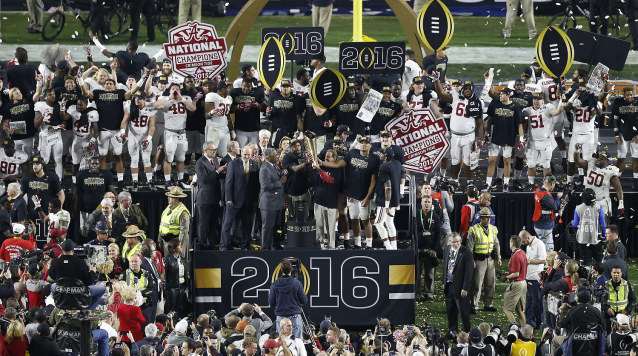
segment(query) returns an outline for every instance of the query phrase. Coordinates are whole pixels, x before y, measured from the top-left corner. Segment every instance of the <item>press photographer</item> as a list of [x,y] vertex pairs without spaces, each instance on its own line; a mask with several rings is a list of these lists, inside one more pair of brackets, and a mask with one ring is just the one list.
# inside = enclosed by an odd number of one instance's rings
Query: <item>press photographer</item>
[[37,246],[33,235],[25,232],[26,228],[24,224],[14,223],[12,229],[14,237],[5,239],[0,248],[0,261],[2,263],[11,261],[19,256],[21,250],[32,250]]
[[96,267],[92,266],[90,269],[84,260],[74,255],[74,251],[76,244],[71,240],[67,239],[62,244],[63,254],[52,262],[47,279],[50,282],[54,282],[51,287],[51,292],[55,293],[56,283],[62,278],[66,278],[78,280],[90,289],[92,302],[90,308],[93,311],[97,306],[101,297],[105,292],[105,286],[100,284],[94,284],[97,280]]
[[610,326],[610,318],[624,314],[625,315],[630,315],[636,303],[636,297],[632,287],[631,283],[622,278],[622,272],[620,267],[613,267],[611,271],[611,280],[606,281],[605,288],[608,293],[608,297],[606,303],[603,303],[601,307],[607,325]]
[[590,305],[592,294],[590,288],[586,287],[579,287],[577,293],[578,305],[572,306],[567,303],[563,303],[560,308],[560,315],[558,319],[558,327],[565,328],[571,334],[579,326],[589,324],[594,324],[599,326],[604,329],[605,323],[600,310],[591,304]]
[[469,336],[470,345],[462,350],[461,353],[462,356],[476,356],[480,355],[487,356],[496,356],[495,350],[493,346],[488,344],[485,344],[482,338],[482,334],[477,327],[470,331]]
[[618,314],[614,323],[612,323],[611,332],[607,337],[606,348],[607,354],[610,356],[624,356],[629,355],[631,348],[635,345],[638,340],[638,334],[632,331],[630,325],[630,320],[628,316],[623,314]]
[[[536,352],[536,344],[533,338],[533,332],[534,330],[532,326],[527,324],[519,328],[516,324],[516,331],[511,328],[507,338],[509,342],[506,347],[505,355],[516,356],[521,355],[534,356]],[[514,339],[514,335],[517,337]]]

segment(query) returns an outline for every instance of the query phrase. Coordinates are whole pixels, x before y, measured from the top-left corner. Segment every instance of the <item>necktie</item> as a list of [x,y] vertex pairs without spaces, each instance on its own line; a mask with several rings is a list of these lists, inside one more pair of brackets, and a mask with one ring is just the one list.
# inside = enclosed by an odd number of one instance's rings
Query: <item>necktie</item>
[[455,262],[456,251],[452,250],[451,249],[447,270],[447,276],[446,281],[451,283],[452,279]]
[[129,209],[125,209],[124,212],[127,217],[129,216]]
[[211,159],[210,162],[213,168],[215,168],[215,165],[214,160]]
[[280,175],[281,177],[281,171],[279,166],[275,164],[272,166],[274,166],[279,177]]
[[248,182],[249,174],[249,162],[246,162],[245,165],[245,171],[246,179]]
[[105,222],[106,220],[107,227],[110,228],[111,226],[111,224],[110,217],[106,217]]

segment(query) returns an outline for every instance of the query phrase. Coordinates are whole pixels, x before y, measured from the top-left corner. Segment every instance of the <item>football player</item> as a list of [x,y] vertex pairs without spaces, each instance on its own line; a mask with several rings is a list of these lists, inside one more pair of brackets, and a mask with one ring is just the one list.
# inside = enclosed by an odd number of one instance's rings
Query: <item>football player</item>
[[225,81],[221,81],[217,86],[217,91],[207,93],[205,99],[205,108],[204,110],[206,119],[205,138],[205,142],[213,142],[217,147],[217,153],[220,157],[224,157],[227,152],[226,147],[231,137],[235,136],[233,129],[232,120],[228,117],[233,99],[229,95],[229,84]]
[[618,210],[622,212],[624,208],[623,192],[619,177],[619,169],[615,166],[610,164],[607,156],[603,153],[599,152],[597,158],[591,158],[587,160],[583,159],[581,153],[582,145],[575,146],[577,150],[574,154],[574,160],[578,167],[583,169],[587,169],[588,173],[585,182],[585,188],[591,188],[595,193],[596,201],[602,208],[605,215],[607,216],[611,215],[612,208],[609,193],[610,186],[613,186],[618,198]]
[[34,109],[36,113],[40,113],[44,118],[40,127],[39,142],[39,151],[44,160],[45,164],[49,163],[52,154],[55,164],[55,171],[62,180],[64,176],[62,160],[63,154],[63,142],[61,132],[65,127],[60,114],[66,107],[66,100],[59,104],[56,100],[56,93],[51,89],[44,89],[45,101],[40,101],[35,103]]
[[394,219],[395,210],[400,205],[400,185],[402,172],[401,171],[402,167],[400,162],[394,159],[394,152],[390,146],[379,152],[381,163],[379,167],[379,174],[377,179],[375,192],[376,216],[374,224],[384,245],[387,250],[397,250],[397,244],[396,238],[397,234]]
[[88,98],[81,96],[77,98],[77,105],[72,105],[64,112],[62,112],[62,116],[72,119],[72,124],[74,136],[71,148],[71,153],[73,168],[72,177],[73,183],[76,183],[76,174],[78,171],[86,150],[92,151],[96,148],[97,138],[99,135],[99,130],[97,124],[99,120],[99,115],[96,108],[88,106]]
[[138,91],[133,94],[133,100],[127,101],[124,105],[124,117],[121,124],[121,129],[126,130],[128,125],[128,150],[131,157],[131,172],[134,189],[137,188],[139,179],[139,167],[140,151],[142,158],[146,180],[146,184],[150,184],[152,179],[151,162],[150,158],[152,149],[152,140],[155,128],[155,112],[157,111],[152,108],[152,104],[146,100],[146,94]]
[[5,190],[5,185],[9,182],[19,180],[23,172],[29,171],[28,155],[21,151],[16,151],[14,141],[8,138],[3,141],[3,148],[0,152],[0,195],[4,194]]

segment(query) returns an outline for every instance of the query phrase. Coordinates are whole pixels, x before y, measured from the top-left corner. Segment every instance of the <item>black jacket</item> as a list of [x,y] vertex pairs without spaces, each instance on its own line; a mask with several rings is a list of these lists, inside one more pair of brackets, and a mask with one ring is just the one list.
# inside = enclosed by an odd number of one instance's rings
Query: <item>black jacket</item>
[[590,323],[600,325],[604,331],[605,325],[604,320],[600,310],[590,304],[584,303],[579,303],[579,304],[566,310],[561,308],[561,310],[557,325],[562,328],[567,328],[571,333],[576,327]]
[[442,256],[442,252],[440,244],[440,233],[441,217],[433,208],[430,213],[424,213],[422,209],[419,209],[416,217],[413,221],[413,233],[414,231],[416,241],[418,241],[418,247],[419,251],[434,250],[437,254],[437,256]]
[[466,246],[461,246],[457,252],[457,256],[452,275],[453,275],[451,283],[446,283],[446,278],[447,268],[449,261],[451,249],[450,244],[444,249],[443,256],[443,277],[444,291],[447,296],[447,289],[452,287],[452,292],[455,298],[461,298],[461,291],[464,290],[468,292],[468,296],[471,289],[474,266],[474,262],[472,253]]
[[[179,282],[179,264],[178,259],[173,255],[168,255],[164,257],[165,275],[165,289],[178,288],[180,287]],[[179,255],[179,261],[186,267],[185,262],[182,255]],[[186,284],[188,281],[186,278]],[[186,269],[185,272],[186,275]]]
[[52,356],[65,355],[59,349],[57,343],[53,341],[50,337],[43,337],[39,334],[35,334],[31,339],[29,346],[29,352],[31,355],[46,356],[50,355]]

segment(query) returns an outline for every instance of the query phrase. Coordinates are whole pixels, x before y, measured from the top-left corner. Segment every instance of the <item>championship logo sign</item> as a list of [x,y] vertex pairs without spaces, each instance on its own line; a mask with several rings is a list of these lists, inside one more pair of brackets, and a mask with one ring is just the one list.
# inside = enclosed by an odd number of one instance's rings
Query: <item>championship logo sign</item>
[[260,74],[262,82],[266,88],[270,89],[276,86],[276,85],[281,79],[284,73],[286,56],[283,48],[279,40],[274,37],[269,37],[265,41],[260,50],[257,62],[258,71]]
[[538,37],[535,48],[536,52],[536,57],[542,69],[554,78],[559,78],[565,75],[572,65],[574,58],[574,47],[570,38],[561,30],[557,27],[553,26],[549,26],[544,29]]
[[335,106],[341,99],[345,93],[346,89],[346,79],[339,71],[329,68],[327,68],[320,72],[312,81],[309,88],[309,97],[313,103],[323,109],[329,109]]
[[339,48],[339,69],[341,73],[345,75],[366,74],[403,74],[405,65],[405,42],[341,42]]
[[402,147],[405,155],[405,169],[412,171],[427,174],[432,172],[446,153],[450,145],[449,141],[446,137],[447,129],[443,118],[436,118],[430,109],[418,109],[404,113],[387,124],[386,128],[392,135],[394,143]]
[[321,27],[285,27],[281,28],[262,28],[262,43],[265,43],[268,38],[273,37],[280,41],[284,51],[287,60],[305,60],[320,55],[324,55],[324,29]]
[[212,78],[224,70],[226,66],[226,42],[224,37],[218,37],[214,26],[196,21],[191,21],[173,28],[168,32],[169,43],[164,44],[164,49],[167,56],[171,61],[173,71],[183,76],[192,76],[198,79]]
[[454,22],[451,12],[441,0],[430,0],[420,11],[417,18],[417,31],[422,42],[432,51],[437,51],[445,47],[451,39],[454,31]]

